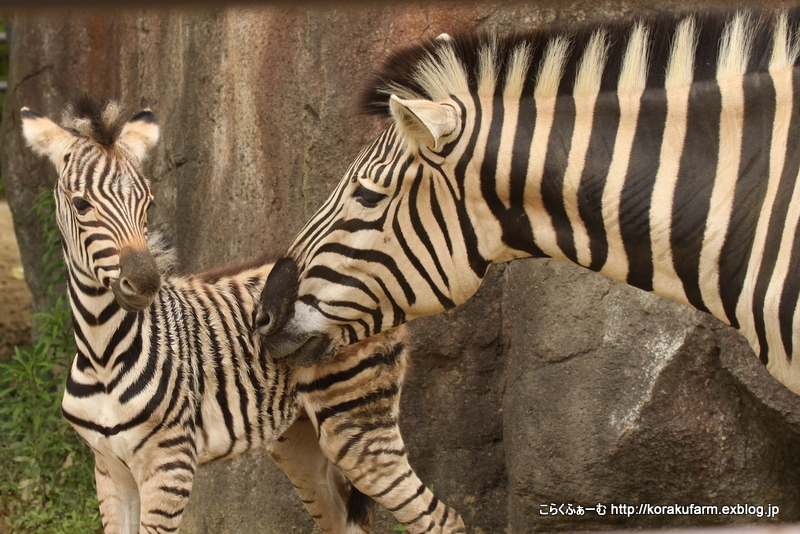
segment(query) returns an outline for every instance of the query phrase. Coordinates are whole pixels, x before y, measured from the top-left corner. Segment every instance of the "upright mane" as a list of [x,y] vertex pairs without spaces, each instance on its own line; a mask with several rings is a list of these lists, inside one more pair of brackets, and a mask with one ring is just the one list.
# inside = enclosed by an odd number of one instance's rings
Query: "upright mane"
[[61,117],[61,126],[79,136],[90,139],[99,144],[108,147],[114,144],[118,138],[125,123],[121,107],[117,102],[107,98],[95,99],[87,96],[83,96],[68,104]]
[[499,37],[488,32],[436,38],[401,49],[391,54],[372,78],[361,99],[362,111],[373,114],[387,114],[389,94],[405,98],[438,100],[459,92],[468,91],[480,94],[501,94],[512,85],[514,91],[530,95],[541,85],[550,85],[554,94],[571,94],[575,89],[585,62],[598,62],[600,91],[617,91],[631,40],[640,39],[646,63],[645,88],[664,88],[670,61],[675,54],[673,44],[682,26],[689,35],[691,49],[677,50],[690,60],[692,79],[697,82],[715,79],[730,73],[729,62],[736,59],[740,64],[737,74],[765,71],[775,62],[776,50],[781,49],[787,64],[797,65],[798,57],[798,39],[797,30],[800,7],[784,11],[715,11],[672,14],[616,20],[575,28],[536,29]]

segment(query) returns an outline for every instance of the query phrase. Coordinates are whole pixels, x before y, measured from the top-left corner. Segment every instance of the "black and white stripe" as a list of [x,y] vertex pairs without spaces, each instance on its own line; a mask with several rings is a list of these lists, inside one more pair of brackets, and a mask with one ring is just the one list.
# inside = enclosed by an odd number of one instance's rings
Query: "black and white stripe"
[[152,113],[145,112],[124,123],[116,103],[82,100],[66,111],[61,127],[27,108],[21,112],[24,135],[34,150],[51,158],[60,172],[56,188],[57,222],[62,233],[77,352],[69,374],[62,403],[62,414],[95,452],[96,483],[105,533],[177,532],[192,488],[197,466],[264,446],[293,483],[302,502],[324,533],[356,534],[370,531],[370,519],[363,495],[373,495],[416,533],[433,520],[449,527],[447,532],[464,531],[459,515],[434,499],[409,467],[396,419],[407,356],[402,329],[342,350],[337,360],[298,370],[272,359],[253,323],[255,306],[272,265],[261,261],[188,277],[170,272],[171,255],[158,236],[147,236],[146,221],[151,195],[148,182],[138,170],[141,159],[159,135]]
[[574,262],[618,280],[709,312],[742,331],[773,375],[800,393],[800,373],[794,370],[800,284],[797,222],[800,210],[798,132],[798,9],[782,12],[724,12],[616,22],[581,29],[537,31],[502,38],[484,35],[441,38],[394,53],[377,74],[365,98],[367,110],[390,114],[394,123],[360,154],[330,198],[295,239],[282,262],[292,262],[298,279],[282,288],[268,280],[257,322],[276,341],[271,348],[277,357],[310,339],[331,340],[315,357],[329,358],[336,347],[461,303],[475,292],[490,264],[522,257],[551,257]]

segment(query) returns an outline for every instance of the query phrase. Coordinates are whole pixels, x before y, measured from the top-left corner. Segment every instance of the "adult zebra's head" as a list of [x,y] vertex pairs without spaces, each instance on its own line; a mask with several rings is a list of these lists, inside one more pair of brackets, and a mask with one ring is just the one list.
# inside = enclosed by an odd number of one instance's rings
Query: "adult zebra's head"
[[123,120],[121,107],[113,101],[82,98],[66,108],[59,125],[38,113],[27,108],[21,110],[23,134],[29,146],[38,154],[48,156],[55,166],[58,176],[54,189],[57,223],[61,233],[66,262],[71,278],[86,292],[96,295],[108,290],[112,290],[118,304],[127,311],[138,311],[149,307],[160,287],[161,279],[156,264],[147,246],[147,210],[153,198],[147,180],[138,169],[149,149],[157,142],[159,131],[153,114],[148,110],[138,113],[129,121]]
[[[627,281],[627,261],[608,261],[613,254],[622,257],[629,245],[651,255],[648,203],[653,164],[659,162],[663,124],[659,123],[667,92],[713,87],[718,75],[730,81],[774,56],[776,65],[789,65],[796,52],[787,16],[758,18],[758,25],[737,11],[721,16],[672,16],[650,20],[630,20],[577,28],[538,29],[506,36],[473,35],[422,42],[392,55],[376,75],[365,100],[368,110],[388,111],[394,123],[357,157],[332,195],[301,232],[272,271],[263,291],[257,322],[274,357],[295,353],[304,360],[322,359],[338,345],[349,344],[419,316],[432,314],[462,303],[476,291],[490,263],[525,257],[559,257]],[[641,202],[625,221],[632,237],[622,246],[619,206],[623,203]],[[621,192],[628,176],[648,178]],[[647,289],[647,274],[643,268],[633,284]],[[664,137],[673,145],[682,142],[680,133]],[[761,28],[773,24],[775,39]],[[681,149],[670,149],[670,159],[680,155]],[[668,216],[662,216],[662,229],[669,225]],[[628,157],[635,145],[638,157]]]
[[[335,349],[383,331],[420,316],[433,314],[464,302],[477,290],[492,260],[502,258],[507,248],[493,228],[476,233],[472,222],[482,216],[481,185],[469,177],[477,176],[465,154],[475,148],[476,116],[483,101],[493,99],[494,86],[490,87],[489,78],[475,79],[462,57],[474,43],[455,42],[445,37],[390,58],[372,93],[367,95],[368,107],[379,101],[376,111],[389,114],[393,123],[357,156],[332,194],[297,237],[271,273],[262,294],[257,323],[274,357],[295,356],[307,362],[332,357]],[[409,84],[392,83],[392,71],[404,65],[413,72]],[[491,70],[494,50],[486,49],[473,59]],[[516,72],[515,91],[525,77]],[[491,48],[492,40],[483,41]],[[527,56],[518,61],[521,67]]]

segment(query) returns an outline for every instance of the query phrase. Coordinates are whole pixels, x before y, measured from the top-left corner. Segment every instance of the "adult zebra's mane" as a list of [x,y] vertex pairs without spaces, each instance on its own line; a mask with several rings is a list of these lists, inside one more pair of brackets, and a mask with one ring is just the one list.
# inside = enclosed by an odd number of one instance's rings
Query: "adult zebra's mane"
[[[798,27],[800,7],[785,11],[727,11],[665,15],[656,17],[619,20],[572,29],[557,28],[541,29],[499,37],[486,33],[456,35],[449,39],[434,39],[399,50],[390,55],[375,75],[362,96],[362,109],[367,113],[388,114],[388,95],[394,94],[402,98],[423,98],[435,101],[463,91],[500,95],[510,87],[513,94],[532,95],[539,85],[550,86],[548,93],[563,95],[573,93],[586,75],[585,63],[596,62],[595,83],[601,92],[623,90],[620,84],[642,84],[647,88],[665,88],[671,63],[684,62],[690,81],[699,82],[723,77],[727,74],[741,74],[764,71],[781,62],[774,51],[781,48],[782,61],[788,66],[798,64]],[[642,43],[639,52],[643,54],[645,79],[635,82],[620,76],[626,67],[626,56],[634,55],[638,46],[629,46],[632,40]],[[673,43],[681,37],[688,38],[687,47],[673,47]]]

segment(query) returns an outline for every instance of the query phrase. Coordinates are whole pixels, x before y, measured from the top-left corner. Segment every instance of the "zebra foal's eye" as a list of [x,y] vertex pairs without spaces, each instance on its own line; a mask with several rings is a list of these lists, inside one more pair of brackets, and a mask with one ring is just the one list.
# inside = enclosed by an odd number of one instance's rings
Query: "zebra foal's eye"
[[387,195],[370,190],[361,185],[359,185],[353,193],[353,198],[365,207],[374,207],[382,200],[387,197]]
[[81,215],[86,214],[92,207],[92,205],[84,199],[80,197],[73,197],[72,202],[73,206],[77,212]]

